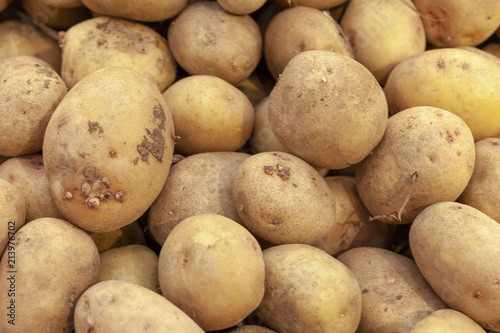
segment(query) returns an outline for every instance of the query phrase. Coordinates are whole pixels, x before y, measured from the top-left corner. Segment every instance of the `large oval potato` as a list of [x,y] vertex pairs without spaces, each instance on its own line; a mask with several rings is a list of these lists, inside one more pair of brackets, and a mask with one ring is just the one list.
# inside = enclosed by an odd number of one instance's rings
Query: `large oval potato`
[[145,213],[162,189],[170,169],[174,146],[174,135],[173,124],[169,110],[160,92],[154,83],[144,76],[130,69],[121,67],[107,67],[91,73],[74,86],[61,102],[51,117],[45,135],[43,149],[43,158],[49,180],[52,196],[61,213],[73,223],[90,232],[104,232],[119,228],[133,222]]
[[[14,185],[3,179],[0,179],[0,253],[4,253],[3,252],[10,239],[15,240],[15,232],[25,224],[26,219],[26,205],[24,196]],[[14,241],[9,245],[15,245]]]
[[362,291],[362,307],[360,323],[357,333],[400,332],[408,332],[417,323],[435,310],[447,308],[446,304],[440,299],[425,280],[414,261],[400,254],[384,249],[365,247],[350,249],[336,257],[349,268],[356,278]]
[[486,329],[500,331],[500,266],[496,263],[500,255],[500,224],[482,212],[470,206],[455,202],[441,202],[430,206],[420,213],[415,219],[411,227],[409,235],[409,244],[415,261],[426,280],[439,296],[449,307],[465,314]]
[[144,287],[125,281],[110,280],[98,283],[87,289],[83,294],[76,305],[74,318],[75,326],[75,333],[86,333],[90,332],[105,333],[140,332],[157,333],[173,332],[194,333],[201,333],[205,332],[181,310],[162,296]]
[[74,308],[81,294],[95,282],[99,269],[99,255],[95,244],[87,233],[64,220],[53,218],[41,218],[30,222],[21,227],[11,242],[15,244],[4,253],[0,262],[0,296],[0,303],[11,308],[3,311],[11,316],[5,316],[0,322],[0,332],[5,333],[19,333],[23,332],[40,333],[46,332],[61,333],[70,332],[73,326],[73,314]]
[[319,249],[310,245],[300,244],[286,244],[272,247],[263,251],[264,255],[266,276],[264,298],[257,311],[267,325],[278,332],[301,333],[307,332],[354,333],[358,326],[361,314],[361,291],[354,275],[343,263]]

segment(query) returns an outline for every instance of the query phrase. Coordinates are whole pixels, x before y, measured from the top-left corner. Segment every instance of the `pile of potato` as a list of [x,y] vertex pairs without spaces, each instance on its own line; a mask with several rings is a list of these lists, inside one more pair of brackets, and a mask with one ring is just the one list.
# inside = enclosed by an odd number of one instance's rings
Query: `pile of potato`
[[100,333],[147,332],[291,333],[500,332],[500,30],[500,1],[428,0],[196,0],[145,1],[89,0],[0,0],[0,287],[0,332]]

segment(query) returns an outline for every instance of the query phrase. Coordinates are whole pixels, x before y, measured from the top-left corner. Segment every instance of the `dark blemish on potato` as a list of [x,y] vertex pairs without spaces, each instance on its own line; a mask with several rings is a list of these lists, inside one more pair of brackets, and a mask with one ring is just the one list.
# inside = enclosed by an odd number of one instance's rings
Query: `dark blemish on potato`
[[153,107],[153,116],[155,121],[159,121],[158,127],[163,130],[165,129],[166,116],[163,108],[161,104],[158,104]]
[[134,165],[138,165],[137,164],[139,160],[139,157],[138,157],[134,159],[133,162]]
[[121,203],[123,203],[124,196],[124,192],[122,191],[117,191],[114,196],[115,201],[117,201]]
[[457,155],[460,156],[461,156],[462,152],[461,151],[457,151]]
[[397,295],[396,298],[397,300],[401,300],[403,297],[403,295]]
[[276,167],[278,174],[277,174],[281,179],[285,181],[289,179],[290,177],[290,168],[286,167],[281,166],[283,165],[277,164]]
[[97,42],[97,46],[100,47],[108,42],[104,39],[98,39]]
[[481,298],[485,295],[479,290],[475,290],[473,293],[473,297],[476,298]]
[[465,70],[469,70],[470,68],[471,67],[467,64],[462,64],[462,69]]
[[87,153],[79,153],[78,155],[82,158],[84,159],[87,155],[90,155]]
[[110,191],[107,191],[103,194],[101,194],[97,197],[102,201],[109,202],[114,195],[114,193]]
[[387,312],[388,310],[387,306],[384,310],[384,312]]
[[152,133],[147,129],[145,128],[147,135],[143,136],[143,140],[141,144],[137,146],[137,150],[141,156],[141,160],[148,162],[149,154],[153,155],[154,158],[160,162],[162,162],[165,145],[165,139],[162,133],[159,129],[155,129]]
[[433,164],[434,162],[434,157],[430,156],[429,155],[429,159]]
[[182,260],[182,267],[184,268],[187,264],[189,260],[189,259],[188,255],[185,255]]
[[112,158],[116,158],[117,156],[117,152],[113,150],[110,150],[109,152],[109,156]]
[[362,291],[362,293],[367,293],[370,291],[366,288],[365,287]]
[[280,157],[282,156],[278,153],[273,153],[273,156]]
[[454,137],[452,135],[449,131],[446,131],[446,140],[450,143],[454,142]]
[[440,59],[437,62],[437,67],[440,69],[445,69],[446,65],[445,67],[445,64],[444,60]]
[[94,133],[94,132],[98,131],[99,134],[103,133],[103,129],[99,124],[98,122],[93,122],[89,120],[88,123],[89,130],[88,128],[88,130],[90,134]]
[[328,68],[327,71],[328,74],[333,74],[333,69],[332,68]]
[[298,185],[294,183],[293,185],[294,187],[298,187]]
[[25,95],[29,95],[31,92],[31,90],[25,89],[24,89],[20,91],[20,94]]
[[498,142],[493,142],[491,143],[493,146],[497,146],[500,145],[500,143]]
[[98,172],[97,168],[94,166],[87,166],[83,168],[82,172],[84,175],[87,183],[93,183],[97,181],[101,178],[101,176]]
[[275,226],[281,225],[279,224],[282,223],[278,220],[273,220],[269,222],[271,223],[270,224],[274,225]]
[[264,172],[268,175],[273,175],[274,171],[274,168],[271,166],[264,166]]
[[305,48],[305,44],[304,41],[303,42],[302,40],[298,46],[299,51],[302,52],[303,52]]
[[44,87],[43,85],[44,89],[48,89],[50,86],[50,80],[45,80],[44,83]]
[[40,170],[44,169],[44,164],[42,160],[34,161],[32,160],[31,159],[29,163],[33,166],[35,170]]
[[105,22],[96,24],[96,28],[105,32],[108,32],[108,28],[109,24],[113,21],[110,19],[109,19]]
[[47,68],[41,67],[36,70],[37,75],[38,74],[41,74],[46,76],[50,78],[57,78],[57,77],[53,71]]

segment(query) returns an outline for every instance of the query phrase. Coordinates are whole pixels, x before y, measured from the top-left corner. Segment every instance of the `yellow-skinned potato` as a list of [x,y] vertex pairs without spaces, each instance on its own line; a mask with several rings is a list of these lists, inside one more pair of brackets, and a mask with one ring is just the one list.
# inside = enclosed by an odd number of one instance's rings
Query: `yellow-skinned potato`
[[476,208],[500,223],[500,208],[498,205],[500,198],[498,190],[500,183],[500,138],[486,138],[476,142],[475,147],[476,157],[474,169],[470,180],[458,200],[460,202]]
[[273,16],[266,28],[264,39],[264,54],[267,67],[274,79],[277,79],[289,61],[296,55],[301,52],[311,50],[322,50],[340,53],[346,56],[352,57],[352,50],[344,35],[342,30],[336,21],[331,17],[327,11],[323,11],[314,8],[302,6],[296,6],[298,7],[288,8]]
[[445,48],[429,50],[404,60],[397,65],[391,73],[384,88],[390,112],[394,113],[415,106],[434,106],[454,113],[463,119],[472,131],[475,141],[487,137],[500,136],[500,116],[498,112],[498,105],[500,105],[500,67],[494,62],[478,54],[458,48]]
[[476,46],[484,41],[494,34],[500,24],[500,3],[497,1],[484,1],[476,2],[457,0],[412,0],[421,17],[425,28],[427,39],[430,43],[440,47],[471,46]]
[[177,71],[177,66],[171,54],[166,40],[152,28],[140,23],[122,19],[109,17],[95,17],[74,25],[66,31],[59,34],[59,40],[62,51],[62,59],[61,76],[70,88],[88,74],[98,69],[108,66],[118,66],[125,67],[135,70],[152,80],[161,92],[174,82]]
[[137,221],[132,222],[132,223],[118,229],[103,233],[94,233],[90,234],[100,253],[114,248],[126,246],[135,244],[140,245],[146,246],[147,244],[144,232],[139,222]]
[[450,309],[441,309],[432,313],[420,321],[411,329],[410,333],[447,333],[451,332],[458,333],[485,333],[484,329],[466,315],[458,311]]
[[275,0],[272,2],[275,2],[284,8],[291,7],[301,6],[310,7],[323,10],[328,9],[339,6],[348,1],[346,0]]
[[340,24],[352,48],[354,58],[368,68],[378,81],[383,85],[394,66],[402,60],[424,51],[426,47],[426,37],[421,18],[411,0],[393,0],[385,1],[355,0],[349,2],[343,15]]
[[19,228],[25,224],[26,210],[26,205],[24,196],[16,187],[4,179],[0,179],[0,253],[4,253],[3,252],[10,240],[11,240],[11,249],[15,249],[15,233]]
[[419,321],[436,310],[447,308],[446,304],[441,300],[427,283],[413,260],[400,254],[383,249],[367,247],[350,249],[338,256],[338,260],[346,265],[358,281],[362,294],[362,307],[360,323],[356,333],[403,332],[408,332]]
[[358,326],[361,314],[361,291],[354,275],[343,263],[319,249],[310,245],[300,244],[278,245],[264,250],[266,277],[265,283],[266,289],[263,301],[257,311],[267,325],[278,332],[302,333],[309,332],[354,333]]
[[209,331],[228,328],[237,324],[249,315],[257,308],[261,301],[264,293],[264,261],[261,249],[257,241],[247,229],[235,222],[223,216],[215,214],[202,214],[189,217],[178,224],[172,231],[162,247],[159,257],[159,273],[160,287],[163,295],[187,314],[205,330]]
[[[491,53],[486,51],[486,46],[482,49],[476,47],[470,46],[460,46],[462,47],[457,47],[471,52],[474,52],[487,58],[498,64],[500,67],[500,58]],[[488,44],[491,45],[495,45],[493,44]]]
[[112,333],[133,332],[162,333],[167,332],[200,333],[204,332],[198,325],[181,310],[162,296],[146,288],[129,282],[112,280],[113,281],[104,281],[94,285],[85,291],[75,307],[75,333],[100,332]]
[[35,22],[48,25],[53,28],[58,29],[65,30],[78,23],[91,17],[91,13],[87,8],[82,5],[78,7],[68,8],[61,8],[57,6],[46,4],[39,0],[21,0],[22,7],[31,17]]
[[155,0],[149,0],[137,2],[133,1],[101,0],[82,0],[84,5],[95,13],[103,15],[119,17],[131,20],[145,22],[154,22],[169,19],[175,16],[187,5],[188,1],[186,0],[165,1]]
[[[12,306],[8,311],[10,316],[4,316],[4,320],[0,321],[0,332],[5,333],[23,333],[27,332],[36,333],[50,332],[57,333],[65,333],[70,332],[73,326],[73,310],[81,294],[95,282],[99,269],[99,255],[95,245],[87,233],[64,220],[52,218],[40,218],[25,224],[14,236],[15,249],[4,252],[0,264],[0,288],[4,291],[0,295],[0,302],[6,306]],[[8,257],[13,255],[15,259]]]
[[465,188],[472,175],[475,159],[475,151],[473,138],[471,132],[463,120],[454,114],[445,110],[432,107],[421,106],[404,110],[389,118],[387,129],[383,139],[370,156],[357,165],[355,173],[357,190],[361,199],[374,218],[383,222],[400,224],[411,223],[414,217],[426,207],[437,202],[456,200]]
[[250,76],[257,66],[261,58],[262,44],[262,37],[258,25],[250,15],[235,15],[225,11],[216,1],[200,1],[188,5],[172,22],[168,28],[167,36],[172,54],[179,65],[191,75],[212,75],[220,78],[232,84],[237,84]]
[[411,227],[409,235],[409,244],[415,261],[426,280],[440,297],[451,308],[465,314],[486,329],[496,331],[500,331],[500,266],[493,263],[500,257],[500,224],[482,212],[470,206],[455,202],[441,202],[428,207],[416,217]]
[[161,191],[169,172],[174,148],[174,133],[172,119],[168,108],[159,90],[153,82],[136,71],[122,67],[105,67],[88,75],[70,90],[51,117],[44,139],[43,158],[49,180],[52,196],[61,213],[73,223],[90,232],[107,232],[124,226],[138,219],[149,207]]
[[178,136],[175,147],[177,153],[184,155],[207,152],[222,151],[237,151],[250,137],[254,121],[254,112],[252,104],[245,94],[235,87],[224,80],[212,75],[192,75],[177,81],[164,92],[163,96],[171,112],[174,124],[176,136]]
[[32,155],[8,158],[0,167],[0,178],[7,180],[19,189],[25,198],[26,204],[26,223],[38,218],[47,217],[51,217],[63,219],[64,217],[59,210],[52,197],[50,190],[49,182],[46,169],[43,163],[43,156],[40,154]]

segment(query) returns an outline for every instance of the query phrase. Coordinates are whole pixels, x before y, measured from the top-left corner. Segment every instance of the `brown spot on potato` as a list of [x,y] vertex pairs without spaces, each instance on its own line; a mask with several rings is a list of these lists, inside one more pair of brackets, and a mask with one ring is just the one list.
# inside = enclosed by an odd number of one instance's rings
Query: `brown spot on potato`
[[112,158],[116,158],[117,156],[117,152],[113,150],[110,150],[109,152],[109,156]]
[[268,175],[272,175],[274,172],[274,168],[271,166],[264,166],[264,172]]
[[282,223],[278,220],[273,220],[269,222],[271,223],[270,224],[274,225],[275,226],[281,225],[279,224]]
[[163,108],[161,104],[158,104],[154,106],[153,111],[154,120],[159,122],[158,127],[163,130],[164,129],[165,129],[166,116]]
[[446,67],[444,60],[440,59],[437,62],[437,67],[440,69],[445,69]]
[[485,295],[479,290],[475,290],[473,293],[473,297],[476,298],[481,298]]
[[147,137],[146,135],[143,136],[143,140],[141,144],[137,146],[137,150],[141,156],[141,160],[148,162],[150,153],[154,158],[160,162],[162,162],[164,152],[165,148],[165,139],[162,133],[159,129],[155,129],[152,133],[146,128]]
[[370,291],[366,288],[365,287],[362,291],[362,293],[367,293]]
[[97,131],[99,135],[100,134],[103,133],[103,129],[99,124],[98,122],[93,122],[89,120],[88,123],[89,130],[88,128],[88,130],[90,134],[91,134]]
[[38,160],[36,161],[30,160],[29,164],[30,163],[32,165],[35,170],[43,170],[44,168],[44,164],[42,160]]
[[470,68],[471,67],[467,64],[462,64],[462,69],[465,70],[469,70]]

